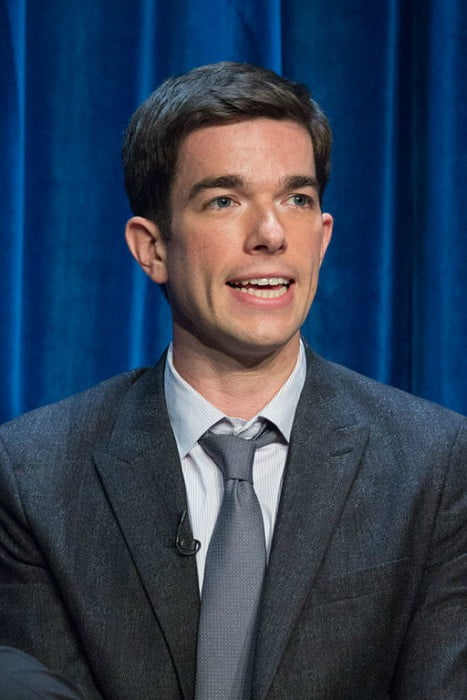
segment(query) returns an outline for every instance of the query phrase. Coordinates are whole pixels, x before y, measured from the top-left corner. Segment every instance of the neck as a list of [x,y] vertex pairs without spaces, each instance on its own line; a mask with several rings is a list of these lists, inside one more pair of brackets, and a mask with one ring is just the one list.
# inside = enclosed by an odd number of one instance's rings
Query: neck
[[294,369],[298,356],[300,339],[298,334],[285,346],[266,354],[248,358],[228,355],[220,350],[203,346],[198,343],[183,343],[174,333],[173,352],[174,366],[179,373],[192,387],[217,408],[227,415],[248,420],[258,413],[273,397],[286,381]]

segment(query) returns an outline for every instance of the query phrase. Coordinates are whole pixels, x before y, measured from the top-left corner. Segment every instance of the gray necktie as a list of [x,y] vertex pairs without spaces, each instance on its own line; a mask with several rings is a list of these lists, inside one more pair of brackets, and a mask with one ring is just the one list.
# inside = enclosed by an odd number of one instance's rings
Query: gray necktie
[[224,474],[224,495],[207,554],[199,625],[197,659],[196,700],[238,700],[249,697],[257,613],[266,564],[266,553],[262,512],[252,484],[252,470],[255,450],[278,439],[275,429],[267,429],[254,439],[248,440],[232,435],[207,433],[198,441]]

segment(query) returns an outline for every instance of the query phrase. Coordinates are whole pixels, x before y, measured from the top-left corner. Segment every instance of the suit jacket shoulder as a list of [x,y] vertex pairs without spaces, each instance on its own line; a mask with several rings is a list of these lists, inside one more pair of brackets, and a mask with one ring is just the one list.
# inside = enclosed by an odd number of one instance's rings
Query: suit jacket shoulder
[[317,404],[325,408],[324,416],[334,424],[339,421],[343,424],[357,421],[365,424],[373,430],[402,442],[435,447],[438,440],[444,435],[448,441],[467,425],[467,419],[462,415],[427,400],[367,377],[341,365],[325,360],[307,348],[308,368],[308,383],[303,398],[308,410],[317,410]]
[[50,669],[65,674],[90,699],[105,697],[145,699],[157,696],[171,700],[190,695],[194,677],[197,613],[199,601],[195,561],[178,556],[174,543],[181,516],[187,506],[179,459],[163,399],[163,359],[153,368],[120,375],[82,393],[30,413],[3,426],[0,431],[0,642],[29,652]]
[[60,436],[75,437],[81,443],[80,452],[86,442],[92,442],[93,438],[102,439],[102,435],[111,431],[117,408],[125,395],[138,379],[152,370],[142,368],[114,376],[88,389],[57,402],[33,410],[0,426],[0,437],[7,442],[14,439],[15,449],[29,456],[43,449],[49,449]]
[[467,651],[465,594],[467,533],[467,422],[462,416],[326,361],[307,350],[307,379],[296,411],[263,597],[258,637],[254,698],[314,697],[326,699],[421,698],[464,697],[467,680],[467,670],[461,659]]

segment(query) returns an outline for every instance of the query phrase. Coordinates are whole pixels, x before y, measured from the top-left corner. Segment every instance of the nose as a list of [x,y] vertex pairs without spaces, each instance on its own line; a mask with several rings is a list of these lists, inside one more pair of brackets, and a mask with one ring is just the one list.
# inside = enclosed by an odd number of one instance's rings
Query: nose
[[251,223],[247,240],[247,248],[249,253],[258,253],[275,254],[284,252],[287,247],[287,240],[284,228],[273,208],[267,208],[257,210]]

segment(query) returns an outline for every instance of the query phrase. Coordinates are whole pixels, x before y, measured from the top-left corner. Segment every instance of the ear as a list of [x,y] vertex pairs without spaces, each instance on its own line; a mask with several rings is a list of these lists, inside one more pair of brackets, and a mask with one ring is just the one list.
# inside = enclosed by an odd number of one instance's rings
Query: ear
[[333,228],[333,218],[331,214],[327,213],[322,213],[322,236],[319,261],[320,267],[324,258],[326,251],[331,240]]
[[166,245],[158,226],[152,221],[142,217],[136,216],[129,219],[126,225],[125,234],[127,244],[133,256],[144,271],[152,280],[158,284],[165,284],[168,280],[166,265]]

